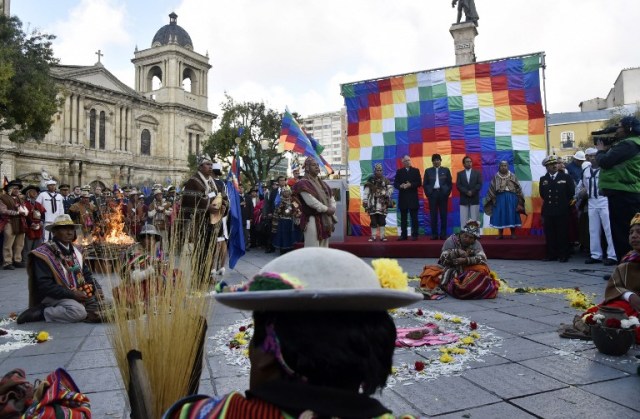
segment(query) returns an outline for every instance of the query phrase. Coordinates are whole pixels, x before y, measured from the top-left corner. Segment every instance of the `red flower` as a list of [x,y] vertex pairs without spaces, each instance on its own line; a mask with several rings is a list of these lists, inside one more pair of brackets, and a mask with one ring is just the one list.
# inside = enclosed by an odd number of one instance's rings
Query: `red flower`
[[423,311],[420,309],[418,309],[416,313],[416,315],[421,316],[423,315]]
[[242,332],[246,331],[246,327],[245,326],[241,326],[239,329],[240,332]]
[[593,314],[589,314],[591,315],[586,316],[584,320],[586,324],[591,325],[595,325],[596,323],[596,322],[593,318]]
[[478,326],[476,322],[475,321],[471,321],[470,324],[470,329],[472,330],[476,330]]
[[605,327],[612,328],[620,328],[621,326],[621,322],[619,319],[613,318],[607,318],[605,322]]
[[416,371],[420,371],[424,370],[425,366],[424,362],[420,361],[416,361],[414,367]]

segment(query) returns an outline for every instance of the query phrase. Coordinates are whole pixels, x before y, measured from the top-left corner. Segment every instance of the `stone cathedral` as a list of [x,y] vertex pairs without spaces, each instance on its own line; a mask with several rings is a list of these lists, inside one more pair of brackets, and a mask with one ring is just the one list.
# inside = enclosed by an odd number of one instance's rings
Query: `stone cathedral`
[[98,50],[98,62],[92,66],[56,65],[51,74],[59,85],[63,104],[54,118],[54,126],[39,145],[33,141],[22,144],[11,144],[6,137],[0,138],[2,147],[2,172],[9,178],[19,178],[25,182],[38,183],[43,172],[61,182],[68,183],[72,186],[90,184],[111,188],[114,184],[149,185],[157,183],[178,185],[188,177],[188,154],[197,154],[210,131],[215,115],[207,111],[209,58],[194,51],[193,43],[187,31],[177,24],[177,15],[171,12],[168,24],[159,29],[153,38],[150,49],[135,50],[132,62],[135,67],[135,90],[120,81],[101,64]]

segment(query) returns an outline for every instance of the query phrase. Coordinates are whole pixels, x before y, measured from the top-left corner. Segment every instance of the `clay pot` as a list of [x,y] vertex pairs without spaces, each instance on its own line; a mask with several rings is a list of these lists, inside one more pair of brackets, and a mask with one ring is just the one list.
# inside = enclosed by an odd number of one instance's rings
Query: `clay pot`
[[632,329],[609,328],[598,325],[591,327],[591,336],[595,345],[599,352],[607,355],[620,356],[626,354],[635,340],[635,331]]
[[605,319],[604,318],[603,323],[609,318],[615,318],[619,320],[624,320],[628,319],[628,317],[623,309],[617,307],[607,306],[600,306],[598,310],[598,314],[604,315]]

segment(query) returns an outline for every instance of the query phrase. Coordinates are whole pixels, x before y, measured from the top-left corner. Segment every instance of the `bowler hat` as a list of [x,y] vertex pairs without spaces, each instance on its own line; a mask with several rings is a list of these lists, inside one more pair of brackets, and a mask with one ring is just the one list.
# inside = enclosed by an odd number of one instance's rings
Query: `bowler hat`
[[380,281],[372,267],[351,253],[334,249],[313,247],[295,250],[273,260],[264,266],[256,277],[266,278],[265,283],[272,283],[280,281],[280,285],[288,285],[289,290],[278,286],[270,288],[261,287],[254,291],[232,292],[216,294],[215,298],[222,304],[242,310],[265,311],[374,311],[391,309],[412,304],[423,299],[420,294],[410,291],[382,288]]

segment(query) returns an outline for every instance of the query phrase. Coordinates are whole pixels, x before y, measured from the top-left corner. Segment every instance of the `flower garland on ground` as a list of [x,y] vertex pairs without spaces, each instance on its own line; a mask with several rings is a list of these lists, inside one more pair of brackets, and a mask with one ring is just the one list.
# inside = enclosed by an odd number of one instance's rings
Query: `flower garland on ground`
[[[432,323],[436,324],[443,332],[456,334],[459,338],[457,342],[445,345],[396,348],[395,358],[406,360],[395,365],[392,370],[392,375],[388,378],[387,386],[392,387],[396,385],[409,385],[419,381],[433,380],[441,376],[456,375],[469,368],[467,364],[472,361],[482,362],[482,356],[491,353],[491,349],[502,345],[502,338],[495,334],[492,328],[481,325],[464,317],[441,312],[426,311],[419,309],[407,309],[402,308],[391,311],[391,316],[395,319],[409,319],[416,320],[423,324]],[[415,357],[415,361],[408,361],[413,356]]]
[[16,321],[17,316],[15,313],[11,313],[7,318],[0,319],[0,352],[7,352],[23,348],[24,347],[45,342],[51,339],[49,333],[45,331],[38,331],[38,332],[18,330],[8,326],[12,326]]
[[564,294],[571,307],[582,311],[586,310],[594,306],[593,299],[595,298],[595,294],[588,295],[581,291],[578,287],[572,288],[549,288],[539,287],[535,288],[527,287],[520,287],[516,288],[510,287],[508,283],[503,279],[499,278],[493,270],[490,275],[500,282],[500,292],[507,293],[525,293],[548,294]]
[[253,323],[252,319],[246,319],[237,322],[232,325],[220,330],[213,336],[209,338],[214,342],[212,350],[208,351],[208,356],[217,355],[223,355],[227,364],[238,368],[238,373],[248,376],[250,369],[249,355],[248,351],[249,343],[253,335]]

